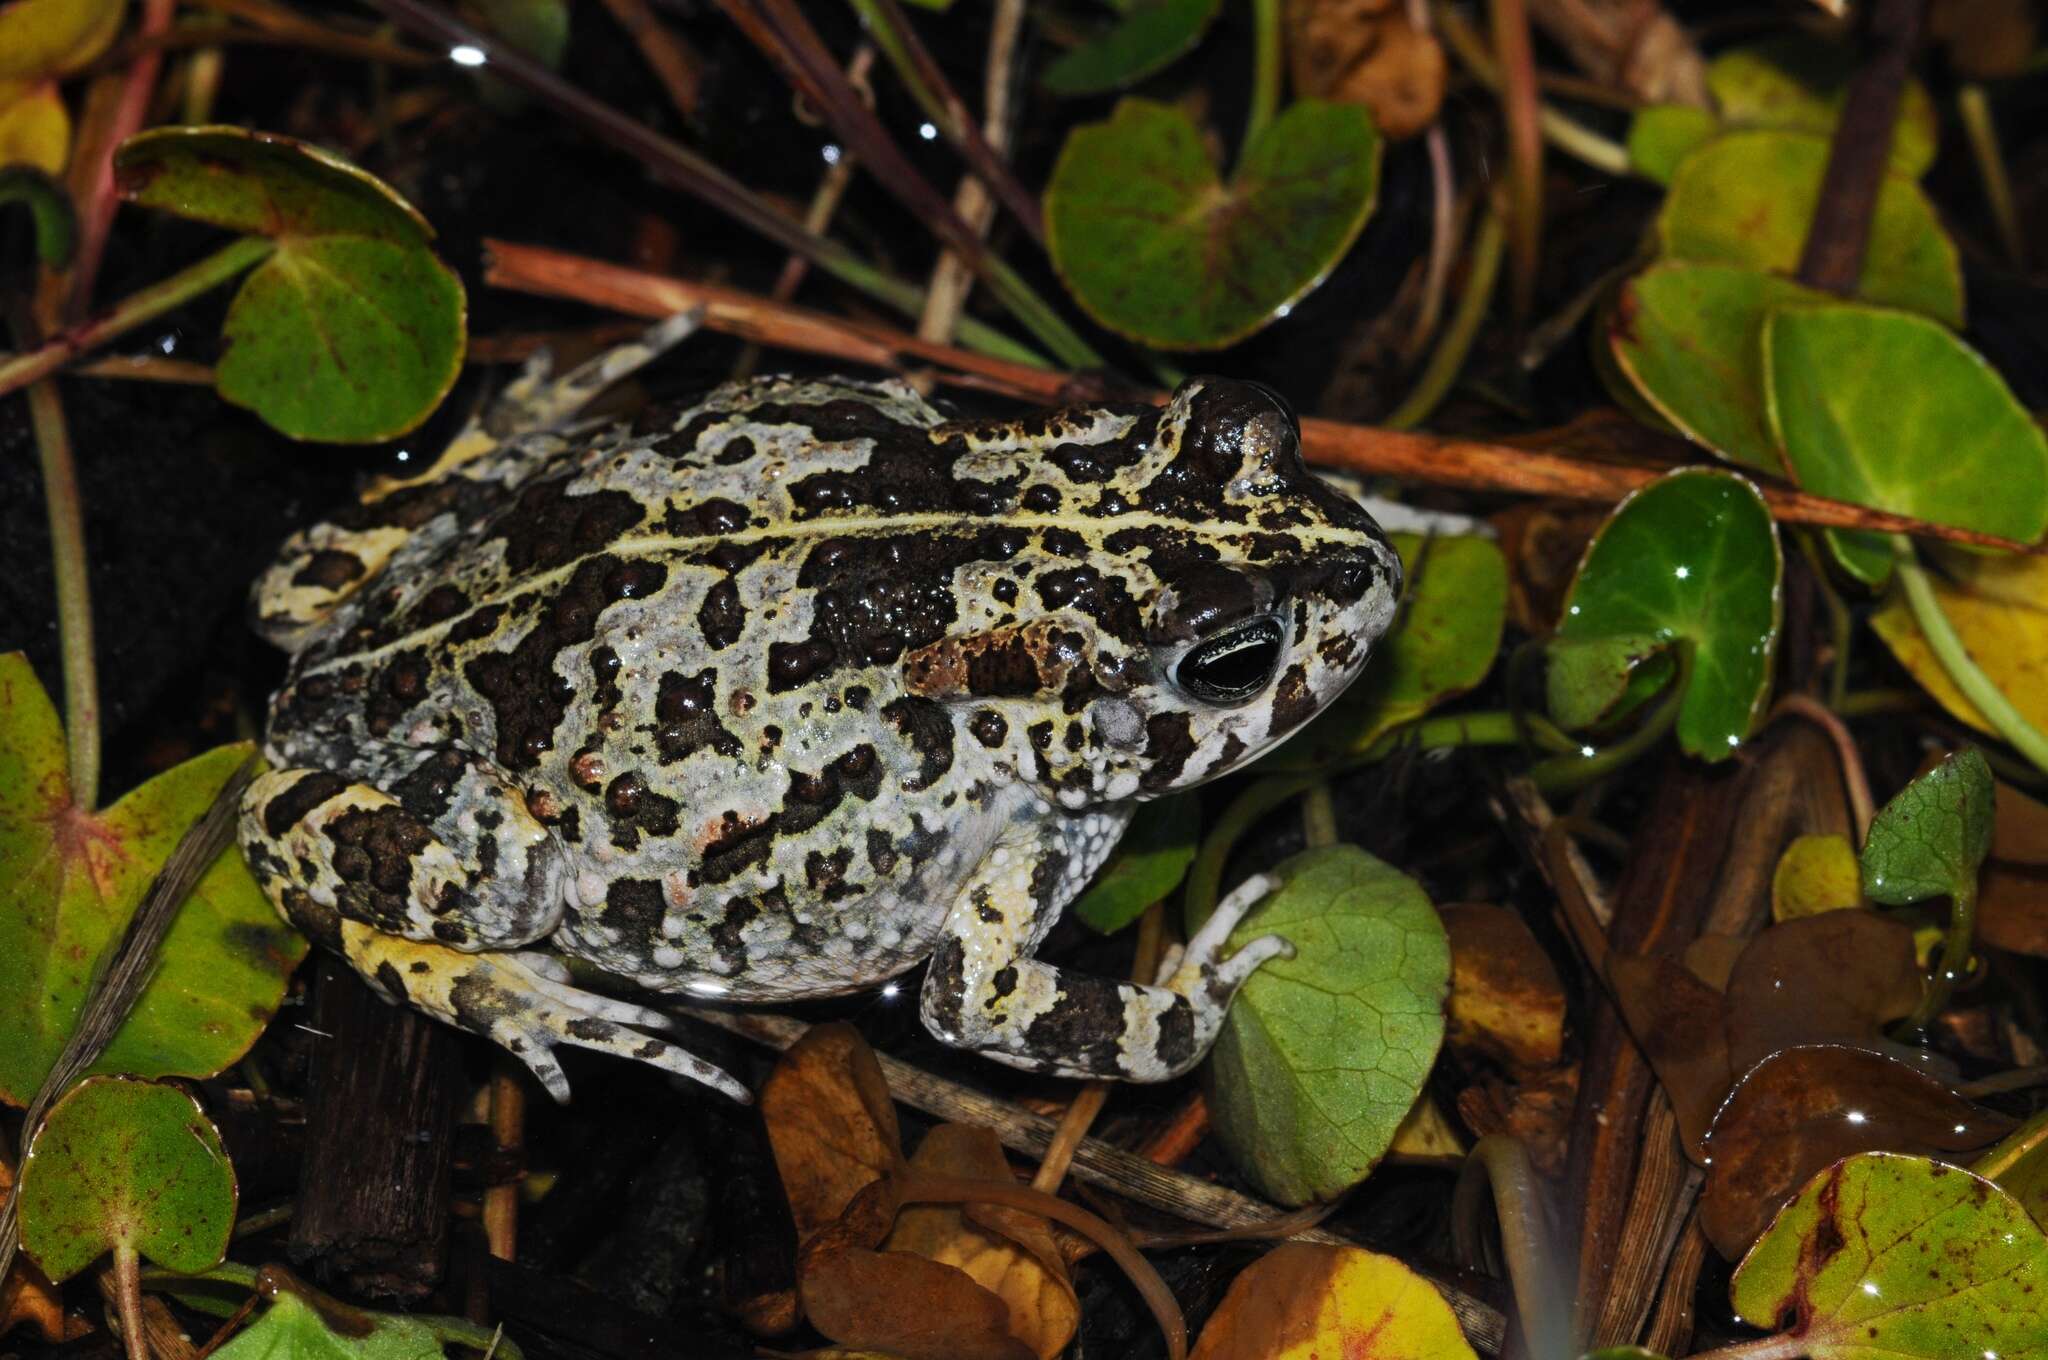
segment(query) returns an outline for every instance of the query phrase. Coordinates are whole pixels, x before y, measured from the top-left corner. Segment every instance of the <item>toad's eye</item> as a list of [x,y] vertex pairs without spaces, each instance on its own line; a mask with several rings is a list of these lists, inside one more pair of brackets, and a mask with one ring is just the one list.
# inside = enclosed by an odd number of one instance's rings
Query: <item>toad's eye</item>
[[1175,684],[1196,701],[1217,706],[1241,704],[1263,690],[1273,676],[1281,656],[1284,632],[1279,621],[1271,616],[1252,619],[1194,646],[1173,666],[1172,677]]

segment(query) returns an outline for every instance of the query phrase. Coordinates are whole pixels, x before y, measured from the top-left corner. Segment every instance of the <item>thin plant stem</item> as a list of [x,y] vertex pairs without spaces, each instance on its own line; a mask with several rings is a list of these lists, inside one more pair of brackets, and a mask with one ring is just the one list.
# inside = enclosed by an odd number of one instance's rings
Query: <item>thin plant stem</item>
[[140,1261],[136,1248],[126,1243],[118,1243],[113,1250],[112,1257],[117,1307],[125,1349],[129,1360],[152,1360],[144,1329],[139,1271]]
[[1785,713],[1802,717],[1820,727],[1835,747],[1856,831],[1855,845],[1860,850],[1866,842],[1870,824],[1874,817],[1874,801],[1860,752],[1841,715],[1802,692],[1784,695],[1773,714]]
[[[692,196],[786,250],[801,253],[832,276],[904,315],[914,317],[922,310],[924,290],[873,265],[839,242],[807,231],[706,159],[581,91],[505,44],[418,0],[368,0],[402,29],[445,46],[470,45],[485,53],[492,73],[526,92],[596,136],[599,141],[641,161],[657,179]],[[1043,357],[995,329],[970,318],[961,319],[959,342],[970,349],[1037,368],[1047,367]]]
[[1336,844],[1339,838],[1333,798],[1329,784],[1325,781],[1319,781],[1308,789],[1303,797],[1302,816],[1304,842],[1310,848],[1322,848]]
[[1951,999],[1956,983],[1967,974],[1973,942],[1977,889],[1975,878],[1959,883],[1951,899],[1949,926],[1944,937],[1939,968],[1930,980],[1915,1010],[1900,1026],[1903,1033],[1914,1034],[1925,1030]]
[[1253,82],[1246,128],[1239,156],[1239,164],[1277,113],[1280,98],[1282,43],[1280,0],[1253,0],[1254,30],[1254,53]]
[[1995,1181],[2008,1173],[2030,1154],[2048,1142],[2048,1108],[2038,1112],[1988,1151],[1969,1167],[1972,1173]]
[[1896,534],[1892,539],[1899,578],[1916,625],[1958,690],[1977,708],[1995,732],[2040,770],[2048,771],[2048,736],[2033,725],[1977,664],[1942,608],[1930,577],[1905,537]]
[[2009,261],[2017,268],[2027,268],[2026,238],[2021,228],[2016,203],[1986,91],[1982,85],[1972,82],[1962,86],[1957,97],[1958,110],[1983,186],[1986,200]]
[[1844,718],[1857,718],[1911,712],[1925,707],[1927,702],[1925,695],[1917,690],[1903,688],[1884,688],[1847,693],[1830,706]]
[[1625,739],[1584,756],[1555,755],[1530,767],[1529,778],[1546,794],[1565,792],[1622,769],[1656,745],[1675,725],[1692,677],[1694,660],[1692,647],[1681,644],[1674,648],[1679,663],[1668,693],[1656,711],[1636,727]]
[[[1547,103],[1538,103],[1537,124],[1542,136],[1558,149],[1606,173],[1621,176],[1632,173],[1632,164],[1625,146],[1597,132]],[[1436,16],[1440,30],[1461,65],[1484,86],[1497,93],[1502,89],[1499,72],[1479,35],[1455,10],[1439,5]]]
[[1491,302],[1498,278],[1505,235],[1502,217],[1496,206],[1490,205],[1477,228],[1464,287],[1452,317],[1412,391],[1382,423],[1388,428],[1406,431],[1426,420],[1449,392],[1470,351]]
[[1829,581],[1824,553],[1816,533],[1800,533],[1797,540],[1812,569],[1814,580],[1829,618],[1831,658],[1828,700],[1829,707],[1839,710],[1846,695],[1850,660],[1853,648],[1854,619],[1846,603]]
[[1533,311],[1541,253],[1543,218],[1542,183],[1542,142],[1534,54],[1525,0],[1490,0],[1493,51],[1501,76],[1499,91],[1507,133],[1511,295],[1516,322],[1525,323]]
[[100,715],[82,499],[61,399],[53,379],[32,383],[26,395],[39,457],[50,537],[64,691],[70,804],[86,813],[96,809],[101,751]]
[[1568,1292],[1556,1269],[1561,1259],[1546,1193],[1524,1145],[1514,1138],[1495,1133],[1479,1139],[1464,1162],[1454,1193],[1454,1220],[1462,1238],[1473,1230],[1483,1200],[1479,1196],[1490,1186],[1500,1228],[1501,1243],[1529,1356],[1566,1357],[1570,1355]]
[[1215,910],[1224,866],[1238,839],[1260,819],[1321,781],[1322,774],[1268,776],[1247,787],[1221,814],[1204,839],[1186,879],[1183,891],[1183,924],[1192,930]]
[[229,281],[271,254],[276,246],[269,238],[246,235],[174,275],[129,296],[108,312],[61,333],[38,348],[0,360],[0,395],[5,395],[57,372],[69,362]]

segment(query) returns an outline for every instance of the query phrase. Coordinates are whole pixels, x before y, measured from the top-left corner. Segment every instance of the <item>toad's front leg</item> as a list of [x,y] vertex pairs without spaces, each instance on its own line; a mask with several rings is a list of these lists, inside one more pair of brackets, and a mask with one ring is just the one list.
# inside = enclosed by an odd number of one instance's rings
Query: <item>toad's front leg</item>
[[1226,959],[1218,955],[1236,922],[1272,887],[1262,876],[1248,881],[1226,899],[1186,948],[1165,960],[1156,986],[1144,986],[1060,969],[1027,956],[1080,883],[1066,872],[1074,847],[1056,831],[1022,826],[998,844],[963,890],[948,916],[944,937],[934,953],[920,999],[925,1023],[937,1037],[1013,1066],[1071,1077],[1161,1081],[1183,1074],[1202,1058],[1216,1037],[1230,1001],[1245,979],[1267,958],[1292,955],[1292,947],[1279,936],[1260,936]]

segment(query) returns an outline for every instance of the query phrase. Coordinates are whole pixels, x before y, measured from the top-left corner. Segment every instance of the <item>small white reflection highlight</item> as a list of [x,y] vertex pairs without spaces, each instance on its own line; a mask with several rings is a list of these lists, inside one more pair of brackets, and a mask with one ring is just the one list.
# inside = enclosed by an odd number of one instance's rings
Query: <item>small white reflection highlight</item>
[[921,138],[928,141],[935,140],[938,135],[938,130],[932,122],[926,121],[921,124],[918,131]]
[[893,999],[899,995],[901,990],[900,985],[893,981],[884,985],[881,990],[882,996],[886,999]]
[[1878,1297],[1880,1293],[1879,1287],[1872,1281],[1867,1280],[1862,1282],[1861,1287],[1863,1292],[1870,1297]]
[[481,48],[468,44],[462,44],[452,48],[449,53],[449,59],[461,66],[470,67],[481,67],[487,62],[487,55]]
[[840,147],[829,143],[823,146],[821,153],[823,160],[829,165],[835,165],[840,161],[842,153]]
[[1860,1111],[1852,1111],[1847,1112],[1846,1117],[1851,1124],[1858,1125],[1864,1124],[1867,1120],[1867,1115]]
[[1689,579],[1690,572],[1688,566],[1681,565],[1675,568],[1675,574],[1678,579],[1682,580]]

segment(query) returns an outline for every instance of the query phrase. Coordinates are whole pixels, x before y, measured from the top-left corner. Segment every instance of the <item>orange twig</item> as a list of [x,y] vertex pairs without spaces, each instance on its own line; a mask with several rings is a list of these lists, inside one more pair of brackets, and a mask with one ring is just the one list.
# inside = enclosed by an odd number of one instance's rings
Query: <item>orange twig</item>
[[[894,371],[931,364],[942,382],[1049,404],[1096,400],[1109,393],[1099,382],[980,355],[874,323],[854,321],[727,287],[656,274],[551,249],[487,239],[485,281],[493,286],[577,300],[631,315],[660,318],[692,306],[703,306],[705,327],[771,345]],[[1493,492],[1615,503],[1669,471],[1669,467],[1596,461],[1500,444],[1379,429],[1308,417],[1301,422],[1304,454],[1312,463],[1429,484]],[[2041,549],[1988,534],[1820,497],[1776,482],[1762,481],[1759,490],[1779,522],[1912,535],[2029,554]]]

